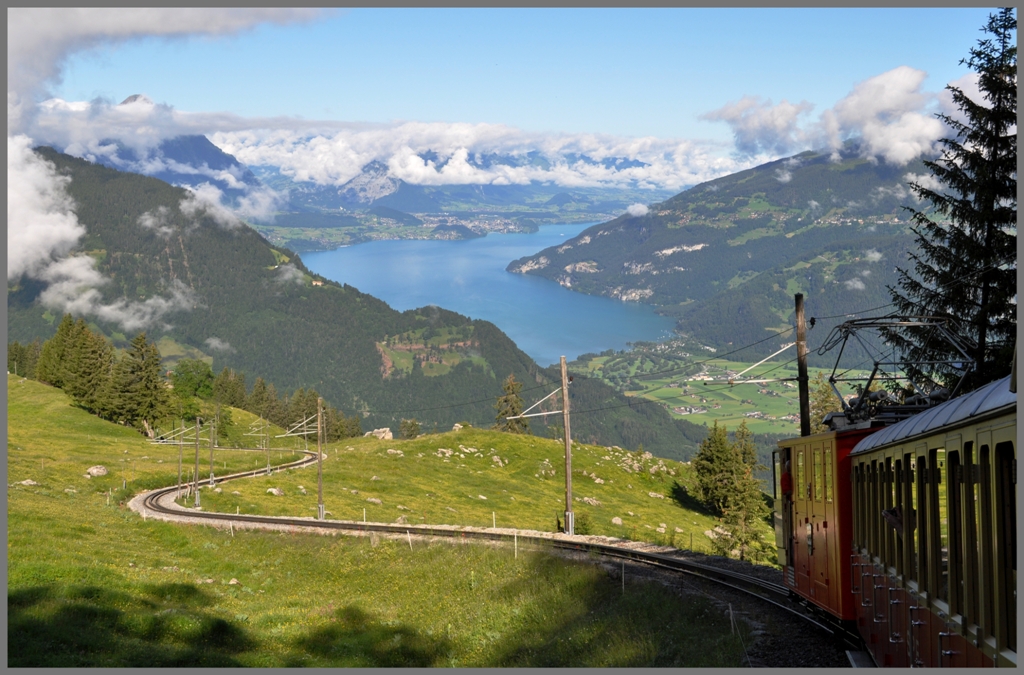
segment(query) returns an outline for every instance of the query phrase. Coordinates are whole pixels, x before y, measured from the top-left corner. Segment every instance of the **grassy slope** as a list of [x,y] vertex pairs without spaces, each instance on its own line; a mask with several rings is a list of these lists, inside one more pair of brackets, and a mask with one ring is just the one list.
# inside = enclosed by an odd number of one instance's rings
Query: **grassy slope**
[[[730,634],[728,618],[701,599],[680,600],[659,587],[626,583],[626,593],[598,567],[521,550],[518,558],[503,548],[416,543],[412,552],[404,542],[251,532],[237,533],[144,520],[120,505],[133,489],[173,482],[178,448],[150,445],[134,431],[101,421],[71,406],[61,392],[32,381],[8,377],[8,666],[490,666],[603,665],[730,666],[742,662],[742,645]],[[403,444],[406,456],[387,467],[375,451],[387,444],[359,442],[344,456],[362,463],[362,472],[377,471],[387,487],[412,460],[417,441]],[[501,449],[512,460],[487,488],[468,481],[468,471],[453,474],[476,492],[516,483],[502,473],[529,473],[528,463],[510,447]],[[248,463],[248,452],[218,450],[217,461]],[[100,463],[112,471],[105,477],[85,479],[85,468]],[[553,497],[555,480],[534,480],[533,491]],[[489,435],[471,431],[462,438],[489,439]]]

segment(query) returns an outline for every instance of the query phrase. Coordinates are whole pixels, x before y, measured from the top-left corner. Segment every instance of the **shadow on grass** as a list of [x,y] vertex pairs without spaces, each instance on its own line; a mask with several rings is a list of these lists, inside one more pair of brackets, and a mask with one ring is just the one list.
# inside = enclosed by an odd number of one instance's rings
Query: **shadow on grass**
[[[515,602],[520,609],[519,618],[511,629],[495,637],[482,666],[497,667],[732,667],[742,664],[742,646],[737,636],[731,634],[729,620],[705,598],[693,596],[682,597],[658,583],[635,576],[639,569],[626,566],[626,589],[623,593],[621,569],[617,564],[611,568],[571,562],[556,555],[539,554],[531,562],[532,570],[525,578],[505,585],[500,591],[505,601]],[[549,592],[542,587],[545,579],[555,579],[566,574],[566,568],[579,565],[566,584]]]
[[40,586],[17,590],[8,594],[8,666],[95,666],[215,666],[241,666],[234,656],[252,647],[253,642],[243,629],[202,609],[215,601],[206,592],[187,584],[163,584],[146,587],[142,596],[95,586]]
[[707,506],[700,502],[697,498],[690,494],[686,488],[677,481],[674,481],[671,490],[671,497],[680,507],[698,512],[704,514],[712,515]]
[[[404,624],[393,622],[382,622],[357,607],[349,606],[334,612],[333,621],[328,625],[320,627],[295,642],[293,647],[320,660],[344,666],[367,667],[425,667],[446,665],[451,653],[451,645],[445,637],[431,638]],[[286,666],[304,665],[289,658]]]

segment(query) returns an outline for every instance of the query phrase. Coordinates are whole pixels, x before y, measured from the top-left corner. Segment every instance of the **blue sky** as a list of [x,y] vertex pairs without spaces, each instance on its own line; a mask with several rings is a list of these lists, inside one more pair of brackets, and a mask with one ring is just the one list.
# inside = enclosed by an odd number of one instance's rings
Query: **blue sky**
[[990,10],[979,8],[913,9],[681,9],[344,9],[318,20],[287,25],[265,24],[234,35],[167,37],[143,36],[71,54],[60,83],[48,85],[49,93],[69,101],[102,97],[118,102],[131,93],[145,93],[156,102],[193,112],[231,112],[243,117],[292,116],[308,120],[457,122],[503,124],[531,132],[559,132],[731,140],[729,125],[700,119],[700,115],[752,94],[772,101],[809,102],[817,112],[832,106],[860,82],[901,65],[927,72],[923,88],[934,92],[968,72],[957,63],[975,43]]

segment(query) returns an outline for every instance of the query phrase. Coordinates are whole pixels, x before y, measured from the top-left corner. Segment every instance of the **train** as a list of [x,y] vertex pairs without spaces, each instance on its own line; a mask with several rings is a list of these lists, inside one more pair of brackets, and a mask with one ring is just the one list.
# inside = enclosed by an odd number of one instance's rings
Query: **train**
[[804,603],[860,634],[867,651],[878,667],[1016,667],[1017,626],[1016,533],[1016,373],[887,425],[879,420],[835,425],[831,431],[779,441],[773,459],[775,541],[786,587]]

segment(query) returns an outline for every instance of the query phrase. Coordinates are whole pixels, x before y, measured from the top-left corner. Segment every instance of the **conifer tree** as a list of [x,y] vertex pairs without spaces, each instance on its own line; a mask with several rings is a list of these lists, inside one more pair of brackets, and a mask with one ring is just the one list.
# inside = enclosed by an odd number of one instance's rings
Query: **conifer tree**
[[[1010,372],[1016,329],[1016,123],[1016,20],[1013,8],[1004,8],[992,16],[982,30],[987,34],[961,63],[966,63],[978,76],[978,87],[982,100],[972,100],[960,87],[946,86],[961,116],[937,115],[954,133],[954,137],[941,140],[945,151],[937,161],[925,163],[940,186],[933,189],[924,181],[909,184],[916,196],[934,207],[935,217],[909,207],[920,252],[910,254],[914,273],[900,268],[897,286],[888,289],[900,314],[943,317],[957,322],[962,337],[969,339],[974,369],[965,379],[964,390],[971,390]],[[886,338],[907,360],[924,362],[956,358],[959,354],[944,342],[928,341],[925,329],[909,327],[886,332]],[[934,374],[948,386],[964,372],[954,366],[938,365]],[[916,379],[931,378],[933,366],[910,367],[907,374]]]
[[148,342],[144,332],[138,334],[133,340],[114,371],[114,388],[119,401],[118,416],[127,424],[140,427],[151,438],[154,434],[154,426],[157,420],[171,413],[170,394],[161,372],[160,355],[155,345]]
[[31,379],[36,379],[35,369],[41,353],[42,346],[38,339],[29,344],[23,345],[16,341],[9,344],[8,349],[8,372]]
[[75,322],[70,314],[65,314],[59,324],[55,335],[44,343],[36,369],[37,380],[59,388],[63,387],[66,368],[66,353],[73,343],[73,336],[75,329]]
[[252,391],[246,399],[245,409],[266,419],[268,407],[268,396],[267,385],[261,376],[256,378]]
[[830,429],[821,422],[828,413],[841,411],[841,406],[830,384],[822,371],[818,371],[811,384],[810,399],[810,417],[812,434],[822,433]]
[[732,444],[728,441],[727,429],[715,420],[705,439],[700,444],[698,452],[691,462],[696,475],[699,500],[709,507],[717,514],[723,513],[736,486],[736,478],[741,469],[741,462]]
[[521,415],[523,410],[523,401],[520,395],[522,384],[515,379],[514,374],[510,373],[503,383],[503,395],[499,397],[494,407],[497,411],[496,422],[493,428],[505,432],[521,434],[530,434],[529,422],[523,418],[509,420],[505,418]]
[[64,388],[74,401],[87,410],[106,419],[111,419],[116,413],[118,403],[114,394],[112,383],[115,360],[113,348],[102,335],[89,329],[83,322],[81,328],[76,335],[76,343],[70,351],[69,366]]

